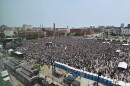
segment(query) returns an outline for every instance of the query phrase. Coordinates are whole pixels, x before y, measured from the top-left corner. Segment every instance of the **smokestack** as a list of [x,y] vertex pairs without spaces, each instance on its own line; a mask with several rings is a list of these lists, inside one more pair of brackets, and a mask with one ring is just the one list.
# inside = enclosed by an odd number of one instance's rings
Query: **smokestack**
[[53,28],[55,31],[55,23],[53,23]]
[[43,25],[42,23],[42,27],[43,29]]

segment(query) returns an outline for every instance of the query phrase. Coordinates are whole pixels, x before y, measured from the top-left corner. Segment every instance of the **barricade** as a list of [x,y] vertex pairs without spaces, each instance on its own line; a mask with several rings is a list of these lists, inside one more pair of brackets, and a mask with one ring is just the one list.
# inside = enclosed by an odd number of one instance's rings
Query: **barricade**
[[[59,62],[54,62],[54,66],[58,68],[62,69],[74,75],[75,76],[80,76],[85,78],[88,79],[95,81],[97,81],[98,77],[98,75],[81,70],[77,69],[76,69],[65,64],[63,64]],[[99,79],[99,83],[100,83],[107,86],[112,86],[112,80],[106,77],[100,76]],[[125,86],[130,86],[130,83],[126,83]],[[120,85],[121,86],[121,83],[117,83]],[[118,82],[119,82],[119,81],[118,80]],[[123,83],[124,83],[124,82],[123,81]]]

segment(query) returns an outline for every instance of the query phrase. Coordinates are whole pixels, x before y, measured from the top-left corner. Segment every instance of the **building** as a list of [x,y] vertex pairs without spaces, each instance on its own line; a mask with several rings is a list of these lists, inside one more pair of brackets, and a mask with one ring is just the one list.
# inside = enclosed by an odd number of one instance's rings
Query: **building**
[[31,25],[23,24],[22,29],[24,31],[28,31],[33,29],[33,26]]
[[82,29],[82,30],[81,34],[82,33],[85,35],[90,35],[94,34],[94,31],[92,29],[86,28],[88,29]]
[[1,25],[0,27],[0,31],[9,30],[10,28],[9,27],[5,25]]
[[108,27],[104,29],[103,32],[108,34],[109,35],[114,35],[112,36],[117,35],[121,35],[121,28],[119,27]]
[[123,28],[124,28],[124,23],[122,23],[120,27]]
[[70,29],[70,33],[82,33],[82,29],[80,28],[73,28],[75,29]]
[[128,28],[122,28],[121,31],[121,35],[130,35],[130,29]]
[[129,23],[127,28],[130,29],[130,25]]
[[[39,83],[39,79],[41,78],[38,77],[39,71],[35,68],[29,65],[22,63],[20,60],[13,58],[9,60],[8,60],[5,62],[4,63],[5,68],[6,68],[11,75],[12,75],[18,80],[25,86],[34,86],[34,84]],[[40,81],[41,83],[41,80]]]
[[55,28],[57,29],[53,30],[53,35],[56,36],[67,36],[68,33],[70,33],[70,30],[66,28]]
[[11,37],[15,35],[14,32],[15,31],[9,30],[5,30],[4,32],[5,36],[10,36]]
[[51,35],[52,37],[54,32],[51,30],[46,30],[46,36],[50,37]]
[[89,35],[94,34],[94,31],[92,29],[86,28],[80,28],[78,29],[70,29],[70,33],[72,34],[79,33],[85,35]]

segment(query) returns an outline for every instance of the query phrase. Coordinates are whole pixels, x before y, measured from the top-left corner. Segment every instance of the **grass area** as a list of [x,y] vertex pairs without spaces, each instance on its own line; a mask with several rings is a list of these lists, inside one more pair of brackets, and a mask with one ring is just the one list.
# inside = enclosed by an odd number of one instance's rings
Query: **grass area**
[[40,65],[40,69],[41,71],[46,69],[48,67],[45,65],[41,66]]
[[34,68],[38,69],[40,71],[44,70],[48,67],[45,65],[40,65],[35,63],[34,65],[33,63]]

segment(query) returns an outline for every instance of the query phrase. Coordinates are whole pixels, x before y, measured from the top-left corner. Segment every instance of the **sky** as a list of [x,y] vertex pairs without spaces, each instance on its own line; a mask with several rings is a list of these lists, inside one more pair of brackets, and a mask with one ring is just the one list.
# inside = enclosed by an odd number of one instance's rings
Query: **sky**
[[66,26],[73,27],[83,27],[94,26],[109,25],[120,26],[120,24],[124,22],[125,26],[130,23],[130,0],[0,0],[0,25],[4,25],[2,24],[12,27],[17,26],[21,26],[24,24],[29,24],[35,26],[33,27],[37,27],[41,25],[39,24],[43,24],[44,27],[53,27],[53,23],[57,24],[56,25],[56,27],[68,27]]

